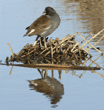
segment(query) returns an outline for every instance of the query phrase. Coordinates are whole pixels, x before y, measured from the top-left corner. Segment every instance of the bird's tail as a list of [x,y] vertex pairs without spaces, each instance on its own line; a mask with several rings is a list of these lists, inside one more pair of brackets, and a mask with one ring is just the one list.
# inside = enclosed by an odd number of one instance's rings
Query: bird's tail
[[24,35],[22,36],[24,37],[28,35],[26,34]]

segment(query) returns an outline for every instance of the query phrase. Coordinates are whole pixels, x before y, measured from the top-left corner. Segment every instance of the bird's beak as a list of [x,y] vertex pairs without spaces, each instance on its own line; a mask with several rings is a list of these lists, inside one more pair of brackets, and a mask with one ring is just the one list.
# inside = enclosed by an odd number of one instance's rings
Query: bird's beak
[[45,14],[47,12],[45,11],[41,14]]

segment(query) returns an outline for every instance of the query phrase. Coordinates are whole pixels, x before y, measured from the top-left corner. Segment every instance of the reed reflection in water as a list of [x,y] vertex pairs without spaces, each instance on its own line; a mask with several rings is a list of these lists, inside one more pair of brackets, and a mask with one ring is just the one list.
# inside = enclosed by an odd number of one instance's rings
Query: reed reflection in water
[[[71,27],[75,29],[73,30],[79,31],[77,32],[88,33],[92,32],[94,34],[98,32],[104,28],[104,1],[102,0],[61,0],[61,2],[64,7],[64,11],[66,15],[67,18],[66,19],[67,21],[72,22],[73,22],[73,27]],[[72,17],[72,21],[70,21],[71,19]],[[75,24],[77,23],[78,25]]]

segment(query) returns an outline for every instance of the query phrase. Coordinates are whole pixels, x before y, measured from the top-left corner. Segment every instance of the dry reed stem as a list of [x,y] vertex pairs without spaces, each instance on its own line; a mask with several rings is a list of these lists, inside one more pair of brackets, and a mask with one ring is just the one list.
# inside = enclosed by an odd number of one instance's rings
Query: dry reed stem
[[[24,46],[22,50],[20,51],[18,55],[15,56],[15,61],[23,61],[21,62],[26,63],[26,59],[29,65],[32,61],[34,64],[36,59],[38,63],[41,62],[41,63],[45,63],[48,62],[46,63],[57,64],[55,63],[60,64],[65,64],[65,62],[70,61],[72,61],[72,64],[76,65],[82,63],[82,60],[85,60],[88,54],[91,58],[91,54],[87,51],[89,50],[83,48],[83,44],[81,47],[78,46],[84,41],[88,44],[95,49],[97,49],[93,46],[97,44],[96,42],[94,45],[89,44],[90,39],[89,41],[86,40],[90,34],[85,38],[79,33],[78,32],[72,35],[73,36],[68,35],[63,38],[64,39],[59,40],[59,38],[57,38],[54,40],[50,39],[46,44],[45,43],[43,47],[41,44],[41,37],[40,40],[40,44],[38,44],[34,47],[31,45]],[[76,43],[74,38],[76,37],[75,35],[77,34],[82,37],[83,41],[82,42],[80,42]],[[102,39],[101,37],[99,41]],[[46,46],[47,44],[47,48],[45,48]],[[11,56],[14,58],[13,56],[14,54]],[[84,46],[86,44],[86,43],[85,42]],[[101,30],[100,32],[102,32]],[[99,50],[98,52],[100,52]]]
[[14,57],[13,51],[9,43],[7,43],[9,47],[12,54],[12,57]]

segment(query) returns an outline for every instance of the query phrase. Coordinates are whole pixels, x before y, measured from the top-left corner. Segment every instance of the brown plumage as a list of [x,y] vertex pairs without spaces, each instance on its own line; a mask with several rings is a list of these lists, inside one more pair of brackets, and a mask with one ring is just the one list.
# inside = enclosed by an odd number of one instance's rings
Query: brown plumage
[[[51,20],[46,16],[48,15],[43,15],[41,16],[33,22],[30,26],[26,28],[28,30],[26,34],[23,36],[29,35],[27,36],[38,35],[39,35],[44,32],[46,28],[48,28],[51,22]],[[28,35],[28,34],[32,29],[34,29],[36,30],[32,33]]]
[[[37,41],[37,39],[43,37],[44,39],[45,44],[46,44],[45,37],[53,33],[58,27],[60,23],[60,18],[56,11],[51,7],[46,7],[44,12],[42,12],[46,14],[39,17],[39,18],[34,21],[31,25],[26,28],[27,31],[25,35],[23,36],[30,36],[37,35],[36,39],[34,43],[34,47],[36,45]],[[46,48],[46,45],[45,46]]]

